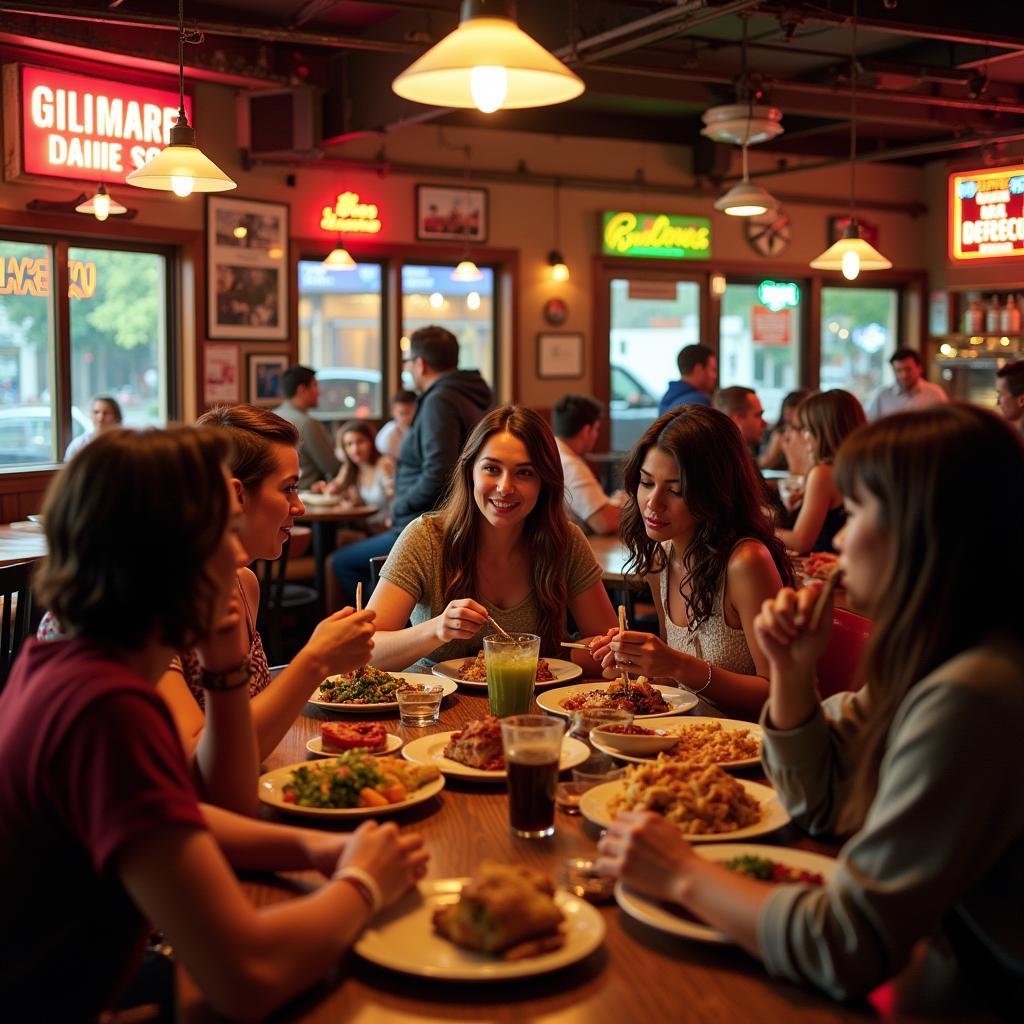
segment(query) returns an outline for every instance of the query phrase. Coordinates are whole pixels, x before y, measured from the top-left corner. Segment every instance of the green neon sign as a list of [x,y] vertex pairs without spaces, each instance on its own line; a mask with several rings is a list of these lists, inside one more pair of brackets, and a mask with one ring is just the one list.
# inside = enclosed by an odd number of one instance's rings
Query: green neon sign
[[602,251],[605,255],[668,259],[708,259],[711,254],[711,226],[708,218],[622,211],[602,213]]
[[764,280],[758,286],[758,301],[775,313],[785,308],[794,308],[798,306],[800,301],[800,290],[798,284],[791,282],[777,282],[769,280]]

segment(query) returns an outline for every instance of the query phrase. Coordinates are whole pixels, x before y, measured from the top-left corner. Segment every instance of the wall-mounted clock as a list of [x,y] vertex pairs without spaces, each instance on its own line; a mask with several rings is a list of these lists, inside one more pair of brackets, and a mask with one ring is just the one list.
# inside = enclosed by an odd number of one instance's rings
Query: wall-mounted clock
[[791,236],[791,224],[789,216],[780,209],[749,218],[745,222],[744,228],[747,241],[758,254],[767,257],[779,256],[788,246]]

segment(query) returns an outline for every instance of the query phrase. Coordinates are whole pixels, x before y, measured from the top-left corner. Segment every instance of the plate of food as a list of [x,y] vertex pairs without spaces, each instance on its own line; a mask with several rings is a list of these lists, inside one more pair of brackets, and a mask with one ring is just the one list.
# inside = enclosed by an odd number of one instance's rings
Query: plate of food
[[391,970],[422,977],[460,981],[501,981],[554,971],[585,958],[602,944],[606,928],[601,914],[583,900],[555,887],[549,878],[523,865],[507,865],[483,860],[473,878],[453,878],[420,882],[418,889],[376,917],[355,944],[354,951],[368,961]]
[[320,735],[312,738],[306,743],[306,749],[319,756],[329,757],[354,749],[364,749],[375,755],[392,754],[402,748],[403,740],[398,736],[387,732],[382,723],[361,721],[350,722],[342,721],[320,722]]
[[[327,677],[307,703],[316,707],[351,713],[371,713],[398,709],[395,695],[399,689],[425,685],[437,685],[437,679],[432,675],[403,672],[392,674],[367,665],[351,673]],[[448,696],[457,689],[457,683],[442,680],[443,696]]]
[[[759,725],[743,721],[694,716],[677,723],[667,724],[655,729],[633,724],[626,727],[611,725],[593,729],[590,738],[595,748],[620,760],[638,764],[649,764],[660,756],[675,760],[685,760],[700,764],[713,763],[733,770],[759,765],[763,732]],[[652,740],[645,749],[644,740]]]
[[[419,738],[407,744],[402,756],[417,764],[434,765],[448,776],[466,780],[489,781],[502,781],[507,778],[499,718],[489,715],[467,723],[460,731],[437,733]],[[565,771],[584,763],[592,753],[586,744],[566,735],[563,739],[559,770]]]
[[[474,657],[452,659],[435,664],[432,670],[434,674],[448,680],[452,680],[468,688],[487,688],[486,668],[484,662],[484,655],[482,651]],[[582,668],[570,661],[547,658],[539,658],[536,680],[536,686],[548,686],[565,683],[582,675]]]
[[305,491],[301,491],[298,496],[304,505],[311,508],[326,507],[334,506],[339,504],[340,499],[337,494],[329,494],[321,492]]
[[786,825],[791,820],[771,787],[735,778],[716,765],[698,765],[661,758],[657,762],[628,766],[623,779],[599,785],[585,792],[580,802],[580,812],[600,827],[608,827],[621,810],[654,811],[679,828],[690,842],[697,843],[749,838],[770,833]]
[[676,687],[649,683],[643,676],[630,681],[628,692],[623,679],[582,684],[549,690],[537,696],[537,704],[546,712],[567,717],[579,710],[590,708],[619,708],[633,712],[636,718],[655,718],[683,714],[697,705],[699,699],[691,692]]
[[[702,847],[696,851],[702,857],[722,864],[740,874],[776,884],[801,883],[813,886],[824,886],[835,874],[838,864],[833,858],[808,851],[767,845],[723,843]],[[731,944],[732,940],[682,907],[661,902],[641,894],[619,882],[615,888],[615,899],[621,909],[631,917],[660,931],[677,936],[717,944]]]
[[444,788],[444,778],[436,767],[413,764],[400,758],[374,755],[357,748],[325,760],[304,762],[276,769],[260,776],[258,790],[260,800],[270,806],[293,813],[318,818],[364,818],[397,812],[430,799]]

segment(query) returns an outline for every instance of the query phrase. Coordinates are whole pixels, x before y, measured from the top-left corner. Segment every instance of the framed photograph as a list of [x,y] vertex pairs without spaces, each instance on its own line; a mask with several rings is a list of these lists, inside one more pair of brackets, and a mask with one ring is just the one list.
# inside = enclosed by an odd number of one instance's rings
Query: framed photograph
[[288,263],[289,205],[208,195],[206,203],[208,334],[209,338],[260,341],[286,341],[288,334],[289,312]]
[[416,185],[416,236],[418,240],[441,240],[483,243],[488,240],[488,194],[485,189],[469,188],[453,188],[429,185]]
[[281,379],[290,362],[287,354],[273,354],[255,353],[248,356],[248,400],[251,405],[267,407],[275,406],[283,400],[281,389]]
[[207,344],[203,346],[204,354],[203,403],[208,406],[225,404],[230,405],[240,402],[239,359],[239,347],[233,344]]
[[584,371],[584,334],[576,332],[545,332],[537,334],[537,377],[545,379],[571,379],[582,378]]

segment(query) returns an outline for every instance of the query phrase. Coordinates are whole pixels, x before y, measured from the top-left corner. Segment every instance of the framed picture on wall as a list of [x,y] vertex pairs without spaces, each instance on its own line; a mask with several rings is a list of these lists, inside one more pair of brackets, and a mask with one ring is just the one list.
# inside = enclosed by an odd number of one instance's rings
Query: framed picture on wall
[[207,278],[208,335],[211,339],[229,339],[263,341],[285,341],[288,336],[289,312],[288,261],[289,205],[209,195],[206,199]]
[[282,376],[289,364],[289,356],[285,354],[272,354],[257,353],[248,355],[248,400],[251,405],[267,407],[279,404],[283,399],[281,388]]
[[545,379],[575,379],[582,378],[584,371],[584,357],[583,353],[584,335],[578,332],[542,332],[537,335],[537,377]]
[[416,236],[418,240],[444,240],[480,243],[486,242],[488,233],[488,194],[485,189],[471,188],[453,188],[429,185],[416,185]]
[[240,402],[239,360],[239,346],[231,344],[207,344],[203,346],[204,366],[203,389],[203,403],[207,406],[223,404],[231,405]]

